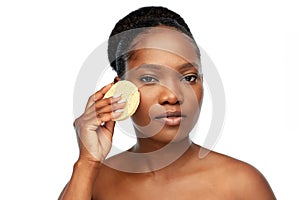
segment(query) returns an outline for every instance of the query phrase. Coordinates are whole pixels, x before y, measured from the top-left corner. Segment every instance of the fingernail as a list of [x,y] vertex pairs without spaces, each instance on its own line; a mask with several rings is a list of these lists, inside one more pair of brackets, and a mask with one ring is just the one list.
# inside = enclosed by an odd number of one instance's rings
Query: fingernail
[[123,94],[115,94],[114,93],[113,98],[117,98],[121,96]]
[[116,113],[120,113],[124,111],[124,109],[120,109],[113,111]]
[[111,117],[116,118],[117,118],[121,116],[123,114],[119,112],[113,112],[113,116]]
[[126,99],[122,99],[117,102],[117,103],[122,104],[120,103],[125,103],[126,101]]

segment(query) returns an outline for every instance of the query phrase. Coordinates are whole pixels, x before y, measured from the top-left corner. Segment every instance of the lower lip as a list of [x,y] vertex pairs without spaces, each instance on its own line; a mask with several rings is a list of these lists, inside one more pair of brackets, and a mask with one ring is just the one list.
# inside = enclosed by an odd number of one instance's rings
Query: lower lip
[[180,125],[180,124],[183,119],[183,117],[168,117],[170,118],[165,117],[163,118],[159,118],[158,120],[162,121],[165,125],[172,126],[176,126]]

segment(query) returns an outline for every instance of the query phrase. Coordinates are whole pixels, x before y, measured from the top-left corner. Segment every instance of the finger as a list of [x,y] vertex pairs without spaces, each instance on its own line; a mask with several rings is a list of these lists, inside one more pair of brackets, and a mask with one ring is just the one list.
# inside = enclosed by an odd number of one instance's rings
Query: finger
[[101,124],[111,121],[113,121],[122,115],[123,111],[119,110],[121,111],[115,112],[103,113],[99,113],[97,116],[98,122]]
[[[114,133],[115,122],[114,121],[110,121],[106,123],[105,124],[105,125],[101,127],[100,126],[98,130],[97,128],[97,134],[101,141],[102,141],[104,140],[100,138],[103,138],[104,134],[105,135],[107,136],[104,138],[108,138],[110,142],[112,142],[112,138]],[[105,131],[103,130],[106,129]]]
[[98,91],[94,94],[94,101],[96,101],[103,98],[107,91],[112,87],[113,83],[111,83],[103,87]]
[[105,123],[105,126],[109,132],[114,133],[115,121],[107,121],[109,122]]
[[113,104],[121,100],[121,95],[118,95],[111,97],[99,100],[100,101],[96,101],[94,106],[96,110],[101,108],[102,107]]
[[112,112],[117,110],[124,109],[126,105],[126,103],[124,102],[120,102],[122,103],[116,103],[102,107],[97,109],[96,112],[97,114],[102,113]]
[[96,113],[91,113],[87,115],[83,116],[83,118],[76,124],[75,125],[75,129],[79,131],[84,129],[85,130],[95,131],[101,126],[108,122],[113,120],[119,117],[122,114],[119,112],[111,112],[109,113],[102,113],[97,116]]
[[[82,119],[80,120],[87,122],[85,123],[89,123],[93,122],[93,125],[99,126],[100,125],[104,122],[107,122],[115,119],[119,117],[123,111],[122,106],[123,106],[121,103],[121,105],[113,107],[110,105],[104,108],[106,111],[105,113],[103,110],[99,110],[96,112],[94,108],[89,108],[89,110],[85,112],[83,116],[81,117]],[[97,119],[94,121],[90,121],[94,119]]]
[[98,100],[103,98],[105,94],[110,88],[113,84],[114,83],[111,83],[103,87],[98,91],[89,97],[87,104],[85,109],[87,110],[94,102]]
[[86,110],[90,107],[91,107],[92,104],[93,106],[94,100],[94,95],[93,95],[91,96],[90,96],[86,105],[85,110]]
[[[99,131],[98,130],[97,135],[99,139],[100,144],[101,142],[101,146],[111,147],[112,143],[112,138],[113,134],[112,132],[104,131]],[[107,153],[109,153],[108,151]]]
[[114,110],[108,108],[113,106],[112,105],[118,102],[122,103],[123,102],[125,101],[120,101],[121,99],[121,97],[114,98],[112,97],[108,97],[110,98],[102,99],[100,100],[91,105],[88,109],[87,107],[85,113],[88,114],[98,111],[99,114],[99,110],[100,110],[105,107],[107,107],[104,112],[111,112]]

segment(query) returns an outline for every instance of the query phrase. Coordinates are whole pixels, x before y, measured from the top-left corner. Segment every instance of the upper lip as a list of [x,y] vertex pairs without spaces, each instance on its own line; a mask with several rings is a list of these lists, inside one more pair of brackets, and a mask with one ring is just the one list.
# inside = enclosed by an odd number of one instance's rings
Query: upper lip
[[187,117],[184,115],[179,111],[168,111],[164,113],[155,117],[157,119],[163,118],[174,117]]

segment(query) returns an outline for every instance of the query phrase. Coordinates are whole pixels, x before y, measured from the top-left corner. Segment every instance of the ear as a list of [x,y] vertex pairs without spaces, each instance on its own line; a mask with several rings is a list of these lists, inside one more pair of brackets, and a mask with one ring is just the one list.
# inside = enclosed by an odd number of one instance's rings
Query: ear
[[117,76],[114,78],[113,84],[114,83],[116,83],[121,80],[121,78]]

